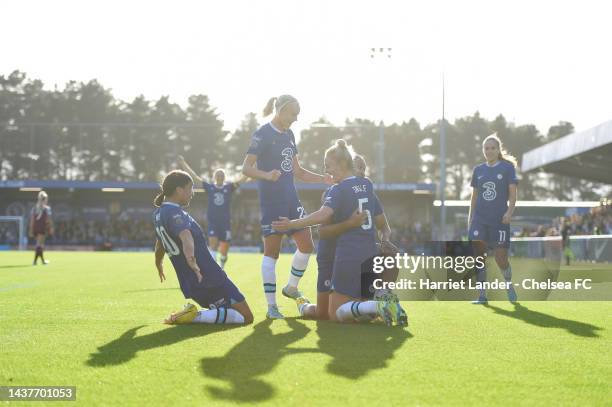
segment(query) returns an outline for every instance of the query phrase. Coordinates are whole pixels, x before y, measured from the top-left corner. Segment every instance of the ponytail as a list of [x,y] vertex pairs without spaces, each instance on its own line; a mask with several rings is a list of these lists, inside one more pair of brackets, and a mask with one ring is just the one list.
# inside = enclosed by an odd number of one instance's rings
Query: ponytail
[[153,205],[156,207],[160,207],[163,202],[165,196],[163,191],[162,191],[158,193],[158,195],[154,198],[153,203]]
[[269,99],[266,105],[263,110],[263,117],[266,117],[270,115],[273,111],[275,102],[277,99],[276,97],[273,97]]
[[298,103],[297,98],[287,94],[285,94],[278,97],[273,97],[269,99],[266,105],[263,110],[263,116],[266,117],[270,115],[274,110],[278,113],[287,105],[291,103]]

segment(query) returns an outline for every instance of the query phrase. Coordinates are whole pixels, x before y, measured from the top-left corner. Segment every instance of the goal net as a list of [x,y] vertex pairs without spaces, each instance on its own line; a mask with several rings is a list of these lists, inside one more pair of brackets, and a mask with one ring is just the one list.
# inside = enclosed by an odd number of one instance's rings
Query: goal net
[[0,250],[18,249],[22,250],[26,248],[27,244],[26,225],[26,219],[22,216],[0,216]]

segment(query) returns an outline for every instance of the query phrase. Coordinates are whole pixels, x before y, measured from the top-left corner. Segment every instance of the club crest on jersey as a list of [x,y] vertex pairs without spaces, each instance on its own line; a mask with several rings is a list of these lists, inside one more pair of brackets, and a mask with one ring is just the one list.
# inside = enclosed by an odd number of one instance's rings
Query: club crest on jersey
[[497,174],[497,179],[501,180],[503,178],[502,174]]

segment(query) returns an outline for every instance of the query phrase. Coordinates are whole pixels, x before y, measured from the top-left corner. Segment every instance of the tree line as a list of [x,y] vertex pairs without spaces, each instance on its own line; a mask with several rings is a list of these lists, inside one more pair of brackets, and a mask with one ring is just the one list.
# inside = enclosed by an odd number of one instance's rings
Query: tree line
[[[23,71],[0,76],[0,180],[45,179],[136,181],[158,181],[161,175],[174,167],[179,153],[208,176],[218,166],[236,173],[240,168],[252,134],[260,124],[256,113],[251,112],[246,114],[238,129],[226,131],[217,111],[205,94],[191,95],[185,107],[172,102],[167,95],[151,101],[141,95],[130,101],[120,100],[96,80],[85,82],[70,81],[61,89],[47,89],[41,80],[28,77]],[[401,123],[384,124],[361,118],[352,119],[339,126],[333,125],[323,117],[301,132],[298,148],[303,166],[321,170],[323,152],[337,138],[344,137],[367,159],[372,179],[378,179],[383,170],[385,182],[439,182],[439,122],[421,125],[414,117]],[[501,114],[491,121],[476,114],[444,123],[447,143],[446,172],[448,199],[466,199],[472,167],[482,161],[481,142],[488,135],[496,131],[510,152],[520,160],[522,153],[575,131],[571,123],[562,120],[543,134],[532,124],[518,125],[506,120]],[[519,199],[599,199],[595,191],[599,184],[563,176],[538,173],[520,174]],[[380,135],[383,131],[383,165],[380,165]]]

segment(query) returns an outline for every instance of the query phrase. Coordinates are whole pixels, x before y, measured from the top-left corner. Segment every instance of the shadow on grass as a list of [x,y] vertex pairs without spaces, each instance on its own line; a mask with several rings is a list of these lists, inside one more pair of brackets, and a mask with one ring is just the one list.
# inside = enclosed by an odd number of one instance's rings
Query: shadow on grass
[[214,386],[206,386],[207,390],[212,397],[225,400],[232,400],[236,402],[257,402],[271,399],[275,394],[275,389],[268,383],[258,377],[270,372],[286,355],[308,352],[317,352],[317,349],[305,349],[287,348],[287,346],[301,339],[308,334],[309,330],[303,323],[294,318],[287,318],[283,320],[289,325],[291,331],[278,334],[273,334],[270,328],[272,321],[267,319],[260,322],[253,326],[253,332],[221,357],[205,358],[201,361],[201,366],[204,376],[229,382],[230,388],[225,389]]
[[137,331],[145,325],[135,327],[128,330],[118,338],[110,342],[99,347],[96,353],[92,353],[86,363],[88,366],[97,367],[103,367],[123,364],[135,358],[138,352],[174,344],[190,338],[206,336],[205,335],[223,330],[233,329],[238,326],[220,325],[209,325],[196,324],[188,325],[172,326],[150,334],[136,337]]
[[397,327],[387,327],[381,324],[340,324],[328,321],[317,321],[317,333],[319,337],[318,345],[320,352],[327,354],[333,358],[326,367],[328,373],[351,379],[357,379],[366,375],[370,370],[386,368],[389,360],[393,358],[394,352],[402,346],[405,341],[413,336],[408,330]]
[[4,265],[0,266],[0,269],[15,268],[24,268],[31,267],[35,266],[31,263],[27,264],[13,265]]
[[521,320],[529,324],[545,328],[561,328],[567,330],[568,332],[577,336],[594,338],[599,336],[596,331],[604,329],[591,324],[578,321],[564,319],[536,311],[532,311],[523,305],[516,303],[513,310],[506,310],[488,304],[484,307],[491,309],[497,314]]
[[146,289],[128,290],[122,292],[125,293],[141,293],[148,292],[161,291],[174,290],[178,290],[181,288],[177,287],[165,287],[163,288],[150,288]]
[[[282,358],[290,355],[302,353],[321,353],[329,355],[332,359],[327,367],[328,373],[351,379],[357,379],[365,375],[371,370],[385,368],[397,349],[412,335],[404,329],[384,327],[379,324],[340,324],[327,321],[318,321],[316,331],[319,337],[318,348],[286,348],[291,344],[301,339],[310,331],[299,319],[285,318],[286,322],[292,330],[281,334],[273,335],[270,328],[272,321],[265,320],[255,325],[253,333],[231,349],[222,357],[202,359],[202,373],[207,377],[225,381],[229,385],[228,389],[207,385],[206,389],[211,396],[217,399],[228,400],[240,403],[251,403],[269,400],[275,396],[276,390],[271,384],[263,380],[262,376],[272,371]],[[296,369],[305,368],[296,365]]]

